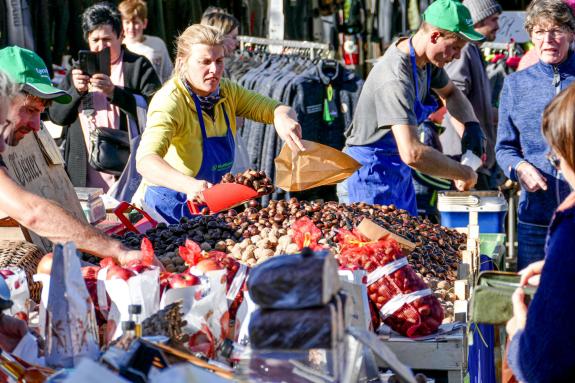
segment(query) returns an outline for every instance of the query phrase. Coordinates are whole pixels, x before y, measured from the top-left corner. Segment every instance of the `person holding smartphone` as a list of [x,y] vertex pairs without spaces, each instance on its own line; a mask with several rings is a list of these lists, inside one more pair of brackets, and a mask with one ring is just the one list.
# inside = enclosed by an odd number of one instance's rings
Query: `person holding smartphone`
[[[46,67],[41,58],[32,51],[14,46],[0,49],[0,211],[15,220],[22,226],[55,243],[74,242],[79,250],[100,257],[114,257],[123,265],[141,259],[142,252],[128,249],[120,242],[111,238],[98,230],[74,217],[61,206],[53,201],[30,192],[25,189],[10,176],[5,162],[7,158],[3,153],[7,146],[16,147],[23,138],[38,131],[43,127],[40,116],[47,107],[71,102],[72,98],[67,92],[53,87]],[[0,338],[0,349],[10,343]],[[0,329],[9,324],[0,318]]]
[[67,91],[72,97],[72,102],[65,105],[55,104],[49,108],[49,117],[56,124],[68,126],[66,137],[65,150],[66,169],[75,187],[99,187],[107,191],[116,180],[115,175],[98,171],[89,165],[88,156],[90,145],[90,130],[96,127],[128,130],[128,117],[137,121],[138,95],[147,101],[161,85],[155,70],[147,58],[130,52],[122,44],[123,36],[121,14],[111,3],[97,3],[86,9],[82,16],[82,30],[91,51],[102,53],[109,48],[110,66],[108,74],[102,73],[89,74],[78,68],[72,69],[59,86]]

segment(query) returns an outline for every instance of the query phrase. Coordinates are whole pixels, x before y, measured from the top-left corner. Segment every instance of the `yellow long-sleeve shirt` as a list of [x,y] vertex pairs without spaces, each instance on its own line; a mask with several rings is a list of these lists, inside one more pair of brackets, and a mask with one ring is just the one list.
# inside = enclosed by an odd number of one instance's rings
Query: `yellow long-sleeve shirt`
[[[187,176],[194,176],[198,173],[203,159],[202,136],[195,104],[179,78],[172,78],[156,93],[152,99],[148,110],[146,126],[136,156],[137,161],[150,154],[157,154],[176,170]],[[280,103],[267,97],[248,90],[233,82],[222,78],[220,85],[220,99],[214,108],[214,120],[204,111],[203,116],[207,137],[225,137],[227,126],[222,108],[223,104],[228,116],[233,135],[236,136],[236,116],[242,117],[256,121],[271,124],[274,117],[274,110]],[[145,185],[151,184],[144,180]]]

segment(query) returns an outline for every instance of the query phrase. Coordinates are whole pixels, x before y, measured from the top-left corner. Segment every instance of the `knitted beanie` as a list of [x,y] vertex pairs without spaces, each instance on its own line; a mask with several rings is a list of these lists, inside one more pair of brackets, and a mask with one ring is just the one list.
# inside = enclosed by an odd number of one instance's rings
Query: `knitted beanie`
[[479,22],[494,14],[502,12],[502,7],[494,0],[464,0],[463,3],[469,10],[474,24]]

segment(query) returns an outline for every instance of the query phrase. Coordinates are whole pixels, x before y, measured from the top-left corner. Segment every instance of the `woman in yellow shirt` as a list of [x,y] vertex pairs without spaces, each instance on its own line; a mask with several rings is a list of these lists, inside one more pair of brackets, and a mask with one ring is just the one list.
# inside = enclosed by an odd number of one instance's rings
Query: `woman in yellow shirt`
[[136,157],[138,171],[142,176],[145,189],[144,200],[147,207],[155,210],[169,223],[175,223],[183,216],[191,216],[185,203],[219,180],[231,169],[234,159],[236,126],[234,120],[238,116],[269,124],[273,123],[278,134],[293,151],[304,150],[301,140],[301,129],[294,110],[274,100],[250,91],[222,77],[224,69],[224,36],[214,28],[196,24],[187,28],[178,38],[174,76],[156,93],[149,106],[147,122]]

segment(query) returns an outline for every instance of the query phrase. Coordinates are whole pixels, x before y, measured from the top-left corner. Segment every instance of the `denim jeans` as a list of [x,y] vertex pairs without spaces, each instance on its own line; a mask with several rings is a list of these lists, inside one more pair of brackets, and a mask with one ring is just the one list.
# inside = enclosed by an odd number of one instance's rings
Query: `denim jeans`
[[519,222],[517,230],[518,245],[517,270],[519,271],[526,267],[532,263],[543,259],[545,255],[545,245],[548,229],[547,227]]

